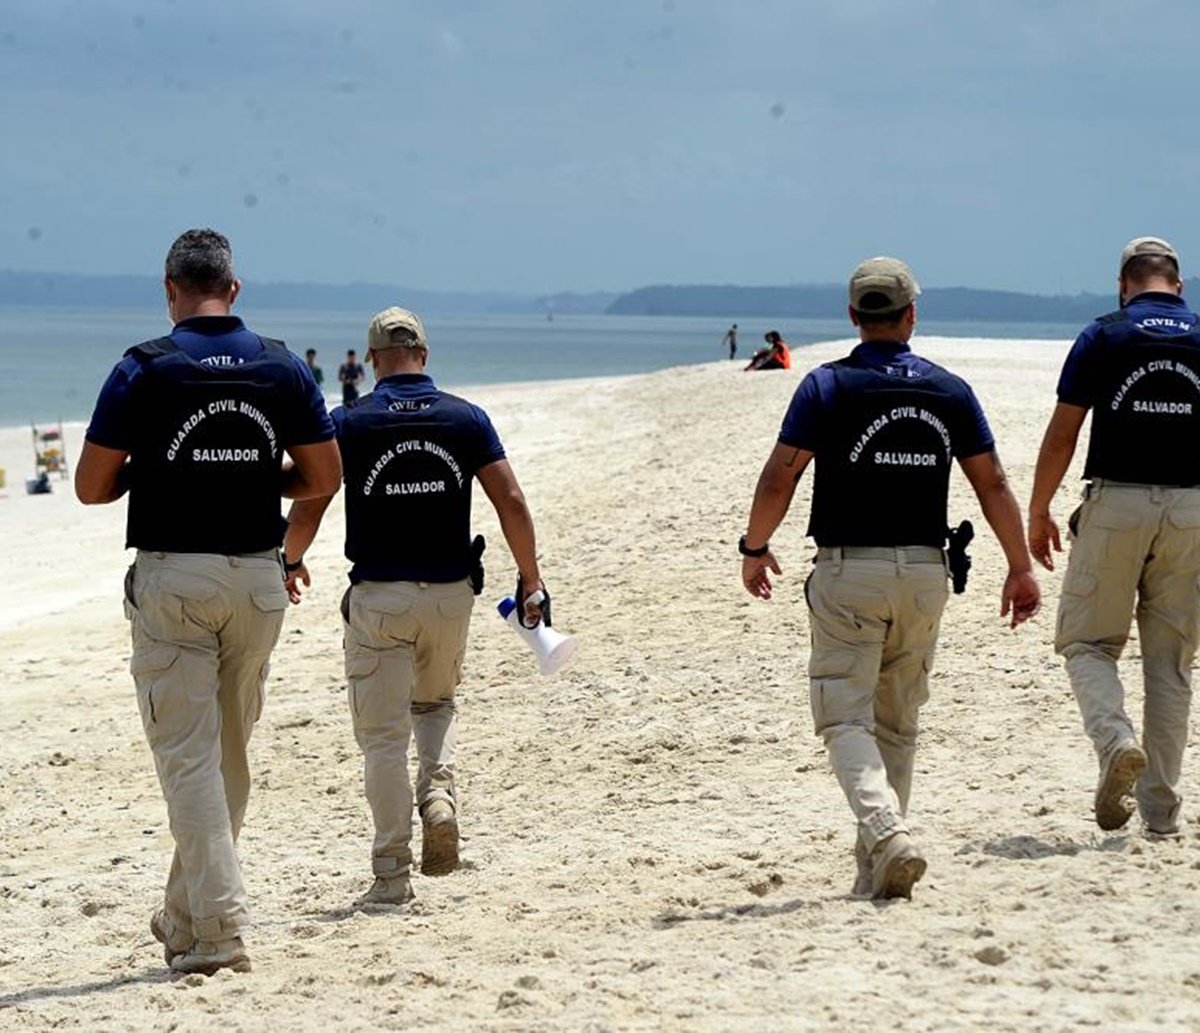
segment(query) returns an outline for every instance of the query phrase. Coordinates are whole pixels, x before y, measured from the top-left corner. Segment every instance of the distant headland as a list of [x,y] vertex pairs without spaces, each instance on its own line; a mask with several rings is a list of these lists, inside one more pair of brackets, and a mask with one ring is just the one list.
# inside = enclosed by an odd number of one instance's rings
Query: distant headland
[[[846,306],[844,286],[836,284],[773,286],[703,285],[651,285],[624,293],[605,292],[526,295],[495,292],[434,291],[365,283],[340,284],[250,282],[245,297],[256,308],[283,308],[310,311],[370,311],[401,301],[426,315],[618,315],[711,317],[715,319],[760,317],[841,318]],[[925,320],[1031,323],[1081,323],[1116,306],[1115,296],[1090,293],[1047,295],[960,287],[926,288],[918,304]],[[40,272],[0,271],[0,306],[134,309],[162,305],[161,281],[155,276],[69,274]],[[1185,294],[1200,294],[1200,279],[1185,282]]]

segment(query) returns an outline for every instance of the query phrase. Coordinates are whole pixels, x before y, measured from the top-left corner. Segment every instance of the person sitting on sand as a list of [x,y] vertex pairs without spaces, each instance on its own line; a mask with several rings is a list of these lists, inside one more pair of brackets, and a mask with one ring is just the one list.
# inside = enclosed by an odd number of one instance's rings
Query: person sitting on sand
[[764,336],[768,346],[755,352],[749,364],[745,367],[743,371],[778,369],[791,369],[790,349],[780,334],[776,329],[767,332]]

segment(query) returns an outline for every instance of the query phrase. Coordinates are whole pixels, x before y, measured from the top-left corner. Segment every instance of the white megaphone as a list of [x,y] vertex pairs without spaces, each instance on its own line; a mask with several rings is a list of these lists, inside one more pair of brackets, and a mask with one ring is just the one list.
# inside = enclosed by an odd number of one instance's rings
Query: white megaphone
[[541,620],[532,628],[525,627],[521,622],[516,601],[512,596],[507,596],[496,606],[499,613],[536,655],[540,673],[545,677],[553,676],[576,654],[578,643],[575,636],[562,634],[547,626]]

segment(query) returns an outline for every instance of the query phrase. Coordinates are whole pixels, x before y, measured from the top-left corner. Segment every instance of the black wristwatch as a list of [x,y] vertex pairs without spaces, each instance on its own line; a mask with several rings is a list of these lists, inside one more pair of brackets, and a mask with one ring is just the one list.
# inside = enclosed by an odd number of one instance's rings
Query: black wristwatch
[[738,550],[741,555],[752,558],[759,558],[767,554],[770,550],[770,542],[757,549],[752,549],[748,547],[745,534],[739,538],[738,545]]
[[294,562],[288,562],[286,555],[281,553],[281,558],[284,570],[288,574],[293,573],[303,566],[304,563],[303,556],[298,560]]

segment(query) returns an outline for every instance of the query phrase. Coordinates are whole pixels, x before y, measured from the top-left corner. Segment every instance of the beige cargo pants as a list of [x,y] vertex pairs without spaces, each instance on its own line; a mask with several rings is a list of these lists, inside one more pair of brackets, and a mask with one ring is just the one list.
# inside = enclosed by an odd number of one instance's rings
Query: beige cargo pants
[[344,600],[346,676],[353,729],[364,758],[365,793],[375,822],[372,863],[375,876],[392,877],[408,872],[412,861],[411,841],[414,798],[407,757],[410,739],[415,739],[418,758],[416,801],[420,807],[437,798],[456,806],[454,780],[457,716],[454,695],[461,673],[474,597],[468,580],[444,584],[407,582],[362,582],[351,587]]
[[1141,818],[1153,829],[1166,830],[1175,827],[1181,802],[1178,786],[1187,736],[1191,691],[1191,667],[1200,639],[1200,489],[1159,487],[1095,480],[1086,491],[1062,588],[1057,620],[1056,651],[1065,658],[1066,670],[1088,734],[1101,761],[1124,740],[1137,739],[1124,705],[1124,689],[1118,677],[1116,662],[1125,647],[1136,606],[1144,685],[1142,741],[1148,764],[1135,789]]
[[248,921],[248,906],[235,848],[251,788],[246,745],[262,710],[270,655],[280,633],[287,603],[277,552],[231,557],[203,554],[139,552],[126,578],[126,614],[131,623],[133,650],[131,665],[141,715],[168,810],[169,824],[176,846],[165,890],[165,910],[176,925],[202,940],[218,940],[241,934]]
[[862,861],[880,841],[907,828],[904,819],[909,803],[918,730],[918,709],[926,701],[940,619],[948,594],[946,567],[941,550],[925,547],[865,548],[821,549],[805,590],[811,617],[810,695],[816,732],[824,738],[831,765],[858,823],[857,853]]

